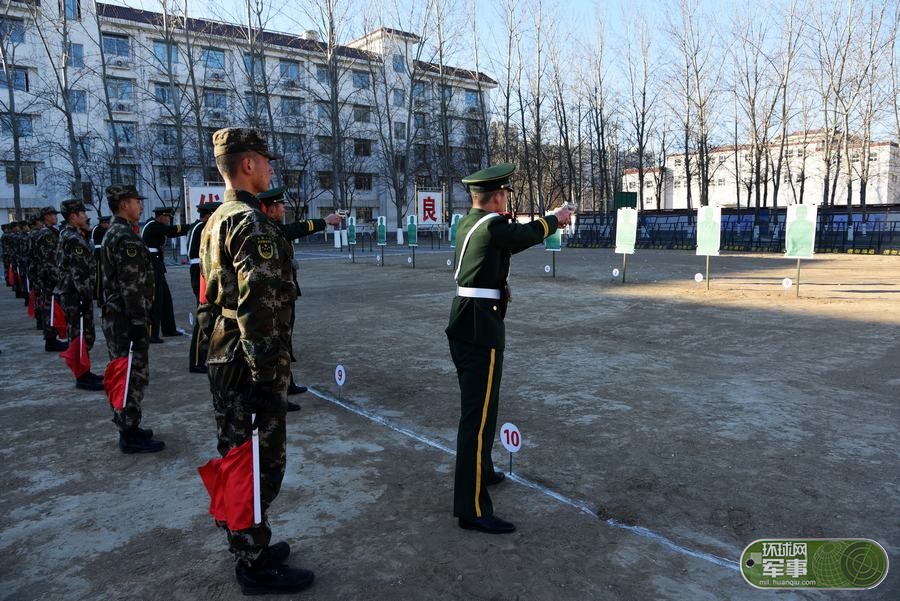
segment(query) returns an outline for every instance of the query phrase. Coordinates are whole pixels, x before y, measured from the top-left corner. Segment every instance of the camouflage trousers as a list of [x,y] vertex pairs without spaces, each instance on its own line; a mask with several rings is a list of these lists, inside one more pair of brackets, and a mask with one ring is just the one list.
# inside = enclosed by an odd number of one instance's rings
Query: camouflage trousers
[[[271,542],[271,532],[267,514],[268,508],[279,493],[286,465],[286,395],[289,361],[287,357],[279,361],[276,388],[281,391],[282,402],[280,407],[256,414],[256,425],[259,429],[260,477],[260,490],[262,514],[262,523],[243,530],[232,531],[225,528],[230,550],[239,564],[249,566]],[[237,351],[233,360],[226,363],[208,363],[208,376],[213,399],[213,405],[217,427],[218,451],[224,457],[229,450],[246,442],[252,435],[251,415],[243,407],[252,386],[250,371],[241,353]]]
[[86,313],[83,317],[83,332],[79,331],[81,319],[79,303],[79,298],[77,294],[60,294],[58,297],[59,302],[63,309],[67,326],[67,337],[70,342],[83,333],[86,349],[91,350],[95,341],[95,331],[93,305],[91,305],[91,310]]
[[[149,368],[148,357],[149,341],[145,338],[139,343],[133,345],[132,363],[127,395],[127,401],[123,410],[113,410],[113,420],[119,431],[125,431],[139,426],[142,416],[142,402],[145,390],[149,382]],[[107,310],[103,311],[102,324],[110,360],[129,356],[130,341],[127,334],[128,330],[129,320],[126,315]]]

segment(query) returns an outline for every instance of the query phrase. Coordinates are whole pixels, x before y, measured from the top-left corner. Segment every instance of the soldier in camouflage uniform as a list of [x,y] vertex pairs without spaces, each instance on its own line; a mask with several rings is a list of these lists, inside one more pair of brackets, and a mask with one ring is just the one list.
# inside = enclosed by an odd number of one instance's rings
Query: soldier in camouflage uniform
[[[60,233],[56,256],[59,277],[54,292],[65,314],[69,344],[80,335],[88,352],[92,349],[95,339],[93,300],[95,275],[95,265],[92,246],[85,237],[88,229],[85,205],[79,200],[73,199],[61,202],[60,211],[65,221],[65,225]],[[76,387],[88,390],[103,390],[103,377],[88,371],[76,379]]]
[[57,210],[53,207],[43,207],[40,214],[43,224],[32,236],[29,257],[29,272],[33,276],[32,283],[36,289],[36,313],[38,309],[37,299],[40,299],[40,309],[45,341],[45,351],[50,352],[59,352],[65,350],[68,345],[57,338],[57,331],[51,323],[51,314],[53,302],[53,291],[57,283],[58,275],[56,260],[56,253],[59,237],[59,232],[56,226],[57,220]]
[[101,259],[104,278],[104,302],[102,306],[102,322],[110,360],[128,356],[130,346],[133,352],[131,372],[127,394],[127,402],[123,410],[113,409],[113,420],[119,431],[119,448],[124,453],[158,452],[164,448],[164,442],[153,439],[153,430],[141,428],[143,394],[149,380],[148,351],[148,334],[154,275],[148,251],[134,229],[142,212],[142,198],[133,185],[114,185],[106,189],[108,203],[114,218],[103,240],[101,251]]
[[249,439],[255,425],[259,432],[262,523],[243,530],[233,531],[226,529],[230,550],[236,558],[235,576],[245,594],[295,593],[309,586],[315,577],[312,572],[282,565],[291,551],[286,541],[272,545],[267,510],[279,492],[285,470],[286,446],[286,390],[290,369],[289,334],[290,306],[297,296],[292,277],[292,258],[278,241],[283,240],[277,228],[259,209],[257,194],[267,190],[273,173],[265,136],[260,130],[232,128],[213,133],[213,144],[217,165],[226,185],[223,205],[211,216],[202,233],[200,255],[209,313],[215,319],[209,342],[207,365],[217,426],[219,452],[223,456]]
[[2,244],[2,260],[4,275],[7,287],[12,287],[12,282],[9,276],[9,268],[11,264],[11,260],[9,252],[11,237],[11,224],[3,224],[0,227],[2,230],[2,238],[0,238],[0,244]]

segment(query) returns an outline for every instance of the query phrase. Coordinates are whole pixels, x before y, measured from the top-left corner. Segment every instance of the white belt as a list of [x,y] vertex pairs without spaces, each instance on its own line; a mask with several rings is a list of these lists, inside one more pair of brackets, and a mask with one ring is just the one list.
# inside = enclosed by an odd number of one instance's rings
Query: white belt
[[148,248],[147,250],[152,253],[158,253],[159,251],[159,249],[157,248]]
[[190,259],[190,264],[198,264],[200,263],[200,259],[198,258],[194,258],[196,259]]
[[95,244],[94,247],[96,249],[100,249],[102,248],[102,244]]
[[501,292],[497,289],[491,289],[457,286],[457,296],[472,298],[494,299],[499,300],[501,297]]

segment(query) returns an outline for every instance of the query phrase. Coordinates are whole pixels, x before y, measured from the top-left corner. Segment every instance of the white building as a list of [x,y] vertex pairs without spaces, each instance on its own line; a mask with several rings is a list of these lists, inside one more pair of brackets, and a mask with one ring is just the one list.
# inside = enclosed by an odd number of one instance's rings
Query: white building
[[[450,185],[458,207],[468,200],[458,179],[485,164],[478,145],[484,128],[481,102],[497,83],[481,73],[431,63],[417,53],[423,41],[415,34],[382,28],[336,50],[336,71],[329,70],[324,45],[312,31],[301,36],[265,31],[255,34],[252,53],[246,26],[191,18],[166,29],[161,13],[97,3],[98,17],[80,0],[36,4],[13,0],[7,16],[0,17],[0,40],[11,68],[9,79],[0,68],[0,155],[7,176],[0,183],[0,223],[14,219],[13,185],[15,170],[9,96],[11,91],[19,124],[23,163],[20,174],[21,205],[27,214],[70,197],[73,175],[66,111],[62,110],[57,75],[61,70],[64,25],[67,31],[69,98],[86,197],[100,205],[103,188],[111,183],[135,183],[145,197],[145,216],[156,206],[177,204],[182,194],[176,157],[184,155],[184,178],[188,186],[218,181],[210,146],[211,132],[225,126],[257,126],[267,130],[279,154],[283,154],[273,185],[282,183],[307,206],[307,215],[318,216],[332,211],[332,160],[330,73],[338,74],[338,125],[345,143],[341,153],[349,207],[361,223],[384,214],[395,225],[397,210],[393,201],[390,171],[410,172],[410,181],[401,212],[414,211],[404,203],[413,198],[414,187]],[[440,132],[443,123],[451,146],[450,173],[445,173]],[[113,127],[118,135],[118,165],[113,167]],[[60,52],[50,61],[44,43]],[[386,144],[398,148],[391,157],[384,152]]]
[[[778,206],[799,203],[822,204],[825,187],[825,134],[823,130],[792,134],[787,138],[778,194]],[[852,204],[860,205],[860,174],[867,174],[866,205],[900,204],[900,148],[896,142],[871,142],[865,158],[861,139],[850,141],[850,157],[852,174]],[[720,147],[711,152],[709,192],[709,204],[725,207],[736,207],[739,194],[741,207],[755,206],[756,193],[751,145]],[[685,153],[668,155],[664,169],[650,168],[644,170],[644,209],[687,209],[687,189],[684,164]],[[842,159],[834,200],[836,206],[847,205],[846,159]],[[689,156],[692,174],[692,206],[697,207],[700,196],[697,155]],[[638,192],[638,169],[625,169],[623,176],[623,191]],[[762,175],[767,190],[768,206],[772,206],[774,191],[774,164],[770,163],[768,176]],[[770,155],[778,155],[780,142],[775,142],[769,149]]]

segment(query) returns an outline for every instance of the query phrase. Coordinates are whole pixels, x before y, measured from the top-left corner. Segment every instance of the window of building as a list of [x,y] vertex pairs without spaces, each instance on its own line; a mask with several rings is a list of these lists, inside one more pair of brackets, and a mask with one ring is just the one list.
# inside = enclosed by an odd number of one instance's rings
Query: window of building
[[304,101],[302,98],[286,97],[281,97],[281,111],[283,116],[290,117],[295,117],[302,116],[303,112],[303,105]]
[[357,157],[366,157],[371,156],[372,146],[372,141],[367,139],[354,139],[354,155]]
[[330,190],[332,187],[332,171],[319,171],[318,174],[319,183],[319,187],[324,190]]
[[248,78],[255,79],[261,78],[265,69],[265,60],[264,56],[249,53],[245,53],[243,56],[244,68]]
[[414,160],[416,164],[422,164],[426,162],[427,156],[427,146],[424,144],[415,144],[413,150],[413,154]]
[[178,181],[177,172],[177,167],[168,165],[160,165],[155,168],[156,169],[157,183],[165,187],[175,187]]
[[173,99],[174,100],[171,88],[168,84],[162,84],[156,83],[154,86],[154,97],[157,102],[164,105],[174,105]]
[[357,190],[366,190],[364,191],[372,190],[372,174],[368,173],[354,173],[354,188]]
[[878,154],[874,152],[870,152],[868,160],[871,162],[877,162],[878,160]]
[[479,136],[481,132],[480,122],[477,120],[470,120],[465,120],[465,132],[467,136]]
[[473,147],[465,147],[465,160],[468,166],[472,170],[476,170],[481,163],[482,153],[481,148],[477,146]]
[[394,72],[399,73],[404,73],[406,70],[406,60],[404,56],[400,54],[395,54],[392,61],[393,63],[393,68]]
[[681,186],[681,180],[677,178],[673,180],[673,187],[676,188],[680,188]]
[[801,183],[803,180],[803,175],[802,173],[798,173],[795,178],[795,182],[797,183]]
[[447,103],[451,102],[453,97],[453,87],[450,85],[442,85],[440,89],[441,89],[441,97],[444,102]]
[[325,155],[329,155],[333,154],[333,141],[331,137],[325,136],[318,136],[317,139],[319,153]]
[[130,41],[127,35],[103,33],[102,36],[103,50],[106,57],[117,57],[126,58],[130,57]]
[[173,146],[177,144],[177,128],[175,125],[165,124],[159,124],[155,126],[157,142],[162,145]]
[[[118,102],[131,102],[133,98],[133,80],[114,78],[107,78],[107,90],[109,95],[110,101],[114,103]],[[115,110],[115,106],[112,108]]]
[[203,95],[203,103],[205,108],[210,109],[227,109],[227,95],[225,91],[212,89],[205,89]]
[[68,66],[75,68],[80,68],[84,67],[83,52],[84,48],[82,44],[69,43],[68,49],[67,60]]
[[725,184],[725,180],[723,178],[719,178],[717,181],[717,185],[722,186],[726,185]]
[[371,119],[371,109],[369,106],[359,105],[354,105],[353,109],[354,121],[358,123],[370,123]]
[[728,158],[724,155],[720,155],[718,158],[718,164],[721,165],[725,163],[727,159]]
[[207,69],[212,69],[225,70],[225,50],[209,47],[201,49],[201,60]]
[[161,66],[167,66],[170,59],[173,64],[177,64],[179,60],[178,56],[177,45],[168,43],[163,41],[153,41],[153,52],[154,56]]
[[68,96],[68,101],[70,112],[77,114],[83,114],[87,112],[86,93],[84,90],[70,89]]
[[394,169],[399,172],[404,172],[407,168],[407,158],[406,154],[396,153],[393,161]]
[[426,86],[425,82],[417,81],[412,84],[412,93],[413,99],[420,101],[424,101],[426,98]]
[[321,101],[317,103],[317,116],[319,120],[323,120],[330,121],[330,114],[329,105],[326,103]]
[[393,138],[400,140],[406,140],[406,122],[395,121],[393,124]]
[[[134,122],[120,122],[118,121],[113,123],[113,125],[119,144],[126,145],[133,145],[136,139],[136,127]],[[110,129],[110,137],[112,137],[112,126]]]
[[317,81],[321,84],[326,85],[330,82],[330,76],[329,69],[324,65],[320,65],[316,64],[316,77]]
[[303,144],[303,137],[299,134],[285,133],[282,135],[283,145],[283,151],[288,154],[302,154]]
[[405,93],[403,89],[399,88],[393,88],[392,93],[393,105],[396,107],[403,107],[405,104]]
[[[35,165],[21,165],[19,168],[19,183],[23,185],[36,185],[37,183],[36,172],[37,170]],[[7,184],[14,184],[16,170],[14,165],[6,165],[6,180]]]
[[24,19],[8,17],[0,17],[0,38],[4,38],[8,36],[8,42],[15,44],[20,44],[25,42],[25,30]]
[[[30,137],[33,133],[33,121],[31,115],[17,114],[18,129],[21,137]],[[13,133],[13,125],[9,113],[0,114],[0,132],[11,137]]]
[[80,0],[64,0],[65,19],[70,20],[76,20],[80,19]]
[[[29,91],[29,76],[27,68],[23,67],[13,67],[13,78],[12,85],[13,89],[23,91]],[[8,88],[8,83],[5,70],[0,67],[0,86],[4,91]]]
[[352,79],[353,85],[355,89],[369,89],[369,72],[354,70],[352,73]]
[[298,61],[285,60],[283,59],[279,61],[279,73],[282,80],[288,82],[299,82],[300,76],[300,65]]
[[465,107],[479,107],[478,96],[478,90],[465,90]]
[[682,159],[678,158],[674,159],[674,166],[677,167],[681,166],[682,164]]
[[298,189],[302,187],[303,179],[303,172],[295,170],[286,170],[284,173],[284,185],[290,189]]
[[136,174],[137,170],[135,165],[113,165],[111,168],[111,180],[114,185],[132,185],[136,184]]

